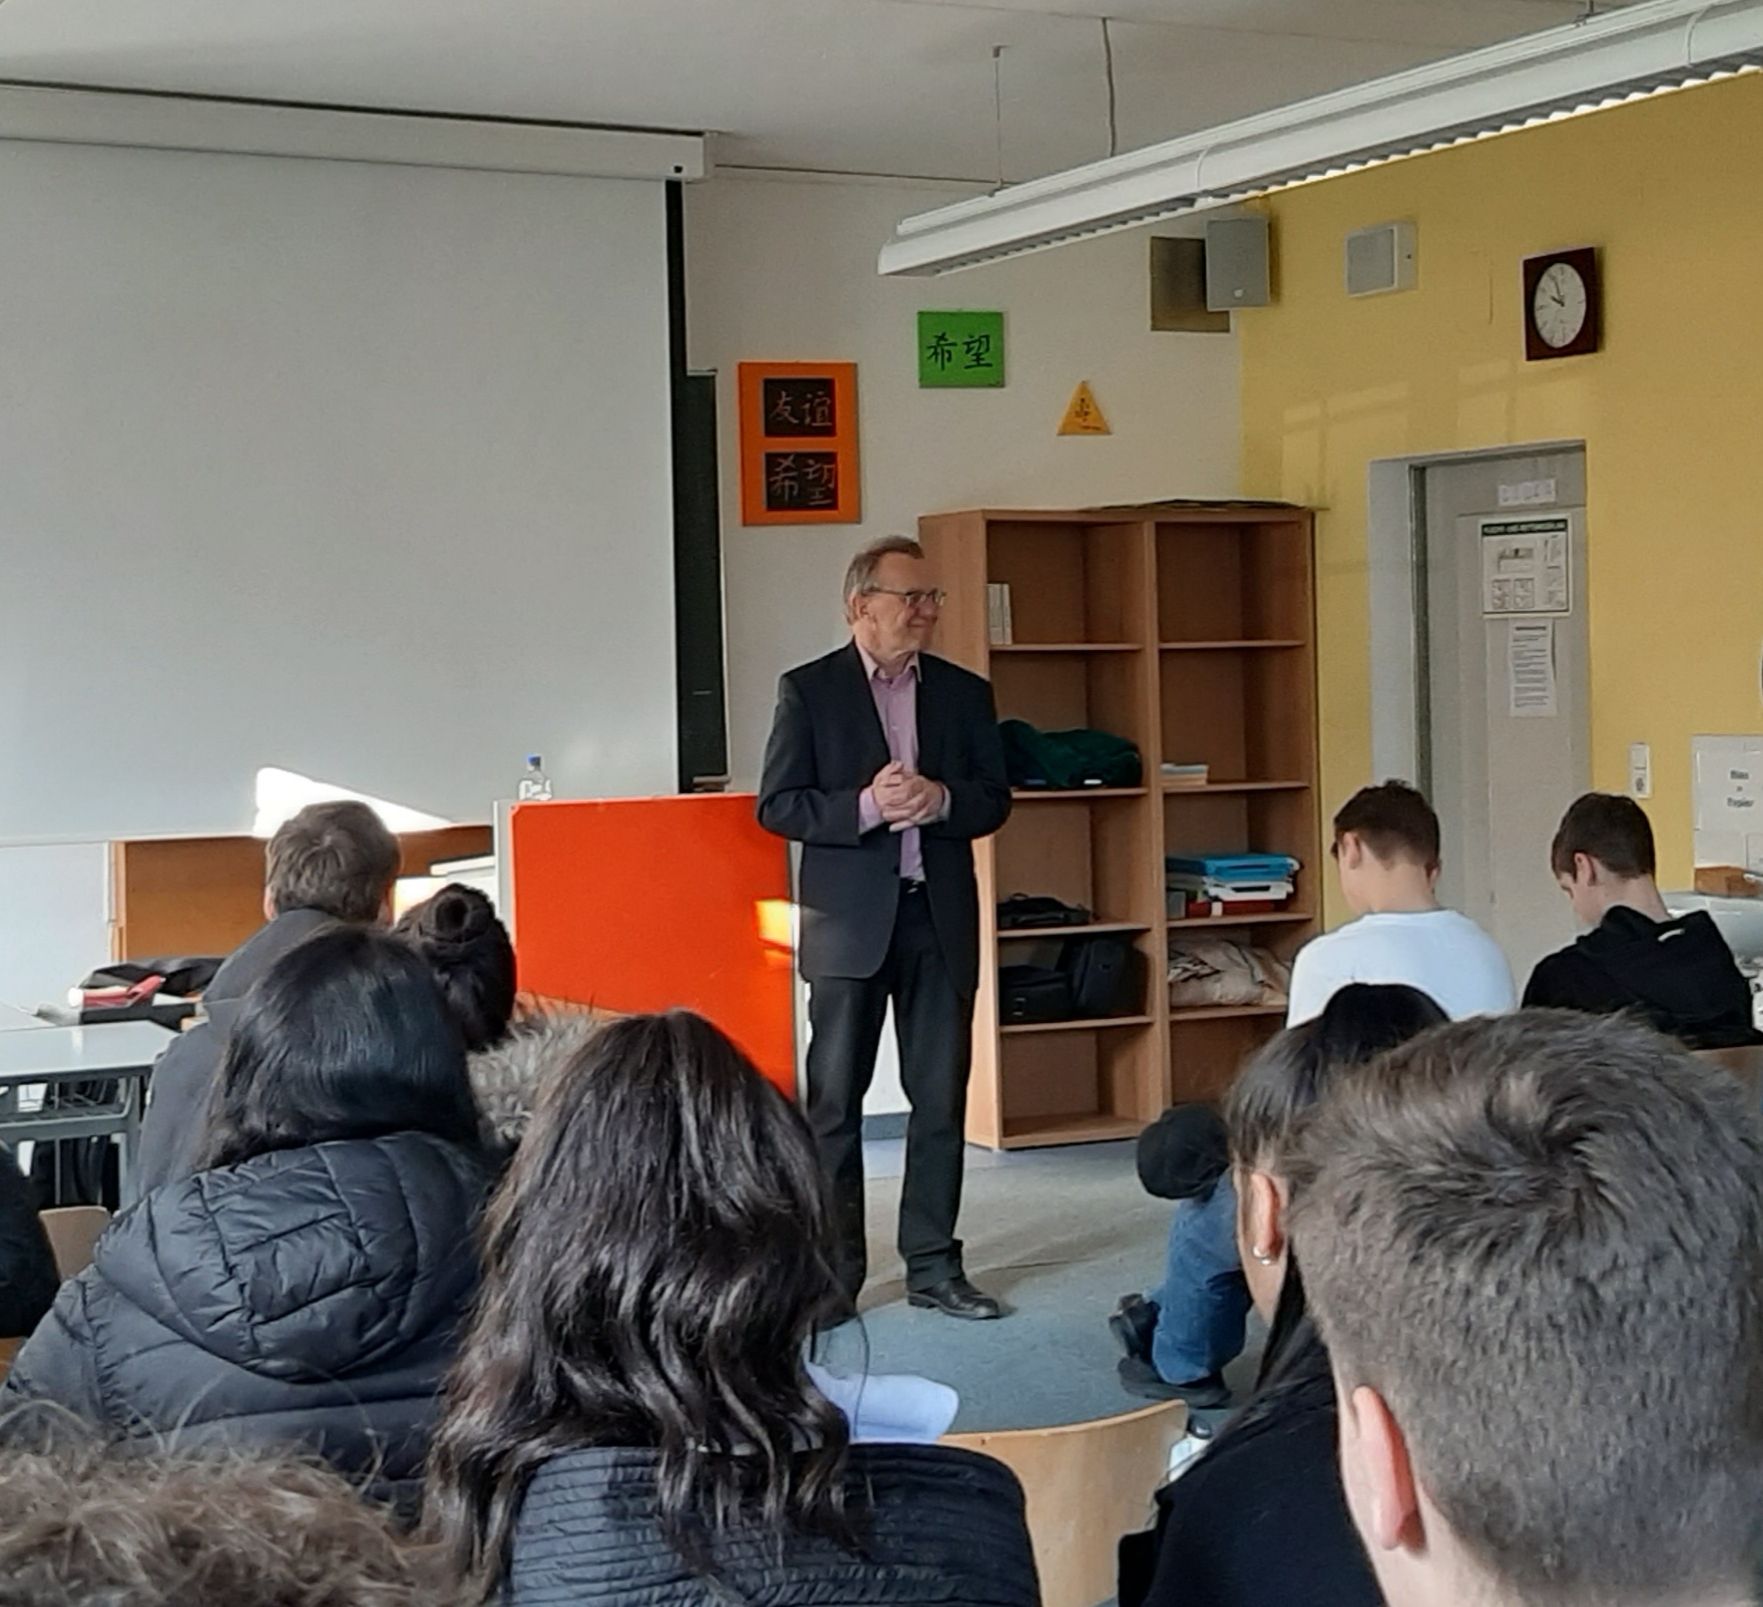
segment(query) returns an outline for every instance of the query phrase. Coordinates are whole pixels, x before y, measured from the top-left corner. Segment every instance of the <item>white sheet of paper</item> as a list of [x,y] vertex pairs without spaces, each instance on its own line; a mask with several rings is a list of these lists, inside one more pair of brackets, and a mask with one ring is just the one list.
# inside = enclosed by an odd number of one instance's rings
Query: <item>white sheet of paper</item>
[[1515,717],[1553,717],[1558,713],[1554,642],[1554,622],[1552,618],[1535,620],[1512,620],[1507,623],[1509,714]]

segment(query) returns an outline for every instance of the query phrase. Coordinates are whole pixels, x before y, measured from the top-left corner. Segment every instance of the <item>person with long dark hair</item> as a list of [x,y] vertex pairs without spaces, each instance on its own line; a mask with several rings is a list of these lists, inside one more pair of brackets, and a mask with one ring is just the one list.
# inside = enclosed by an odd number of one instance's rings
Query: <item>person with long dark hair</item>
[[1351,1524],[1335,1454],[1337,1410],[1327,1353],[1308,1314],[1299,1269],[1290,1254],[1286,1222],[1291,1200],[1283,1163],[1304,1115],[1344,1072],[1448,1019],[1432,998],[1406,985],[1350,984],[1334,992],[1319,1016],[1279,1034],[1240,1072],[1224,1107],[1237,1200],[1237,1237],[1251,1299],[1270,1330],[1255,1395],[1207,1451],[1159,1493],[1156,1529],[1123,1542],[1119,1601],[1122,1607],[1274,1607],[1301,1601],[1308,1607],[1379,1607],[1382,1598]]
[[157,1190],[115,1220],[98,1241],[92,1265],[63,1287],[50,1314],[23,1348],[6,1383],[7,1396],[51,1399],[115,1435],[167,1436],[176,1444],[303,1445],[411,1510],[446,1368],[479,1281],[472,1237],[489,1177],[458,1030],[422,960],[398,939],[365,928],[331,926],[280,957],[246,997],[220,1066],[198,1173]]
[[719,1030],[686,1011],[610,1022],[544,1079],[530,1124],[486,1218],[484,1291],[452,1379],[427,1481],[430,1527],[481,1594],[517,1607],[641,1600],[649,1607],[743,1601],[790,1604],[958,1602],[1030,1607],[1039,1599],[1019,1484],[994,1460],[938,1445],[854,1443],[849,1422],[812,1381],[806,1357],[817,1323],[841,1308],[819,1162],[807,1123]]

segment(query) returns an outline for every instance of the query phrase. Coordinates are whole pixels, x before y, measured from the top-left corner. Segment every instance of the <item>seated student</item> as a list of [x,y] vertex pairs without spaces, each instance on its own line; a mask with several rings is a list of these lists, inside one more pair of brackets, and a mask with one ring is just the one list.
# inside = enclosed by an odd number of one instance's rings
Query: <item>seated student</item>
[[170,1435],[175,1443],[303,1445],[411,1509],[443,1378],[479,1281],[472,1239],[488,1175],[459,1036],[421,959],[388,934],[334,925],[281,956],[247,997],[226,1045],[206,1150],[196,1176],[160,1189],[114,1220],[97,1243],[92,1265],[62,1287],[51,1312],[19,1353],[4,1388],[8,1397],[50,1399],[116,1435]]
[[1246,1065],[1227,1097],[1225,1109],[1238,1199],[1243,1202],[1236,1226],[1241,1262],[1258,1312],[1271,1328],[1256,1394],[1199,1459],[1158,1494],[1159,1519],[1152,1534],[1122,1542],[1121,1607],[1236,1607],[1302,1601],[1306,1607],[1379,1607],[1380,1597],[1346,1510],[1335,1453],[1336,1405],[1326,1353],[1309,1318],[1287,1231],[1290,1190],[1283,1163],[1301,1118],[1345,1071],[1447,1019],[1434,1002],[1410,987],[1352,984],[1336,992],[1319,1017],[1280,1034]]
[[0,1339],[20,1339],[30,1334],[50,1308],[60,1282],[53,1254],[39,1217],[31,1185],[20,1172],[8,1147],[0,1144]]
[[[332,1471],[312,1462],[232,1453],[192,1457],[107,1445],[63,1430],[0,1450],[0,1607],[417,1607],[449,1607],[460,1599],[457,1587],[432,1555],[399,1542],[385,1520]],[[0,1423],[0,1439],[11,1441],[18,1432]]]
[[1753,1027],[1751,990],[1712,918],[1702,910],[1672,919],[1656,886],[1654,839],[1648,818],[1629,797],[1594,792],[1579,797],[1565,812],[1550,848],[1551,867],[1576,916],[1589,930],[1573,944],[1537,962],[1524,992],[1523,1005],[1574,1009],[1594,1013],[1632,1012],[1694,1049],[1727,1047],[1762,1042]]
[[1471,919],[1439,905],[1434,893],[1440,865],[1439,819],[1425,798],[1412,786],[1393,780],[1359,790],[1335,815],[1333,847],[1343,898],[1357,919],[1313,939],[1298,951],[1292,970],[1287,1025],[1295,1025],[1319,1013],[1335,989],[1350,982],[1405,983],[1430,996],[1453,1018],[1512,1010],[1516,1001],[1510,969],[1499,947]]
[[308,805],[282,825],[267,844],[264,913],[268,923],[223,963],[203,997],[208,1019],[177,1038],[160,1057],[150,1078],[134,1181],[137,1196],[192,1174],[203,1139],[211,1088],[228,1033],[251,986],[289,949],[332,920],[380,926],[390,920],[390,898],[401,855],[396,839],[367,804],[347,800]]
[[[934,1443],[866,1443],[810,1375],[806,1353],[817,1322],[840,1304],[820,1165],[806,1121],[714,1026],[687,1012],[615,1020],[546,1078],[530,1125],[487,1216],[485,1291],[461,1351],[429,1469],[429,1519],[462,1571],[505,1607],[582,1607],[598,1601],[682,1607],[741,1601],[788,1607],[819,1603],[963,1603],[973,1607],[1033,1607],[1039,1598],[1020,1485],[994,1460]],[[918,1425],[913,1440],[940,1434],[945,1420]]]
[[[1511,1010],[1516,1004],[1511,974],[1501,950],[1472,920],[1439,906],[1433,893],[1439,869],[1440,831],[1436,814],[1419,791],[1397,780],[1356,792],[1334,817],[1334,851],[1343,898],[1357,919],[1304,945],[1293,964],[1287,1025],[1295,1025],[1317,1016],[1337,989],[1352,982],[1410,985],[1434,1000],[1453,1018]],[[1249,1296],[1236,1271],[1234,1242],[1227,1230],[1237,1208],[1227,1177],[1202,1209],[1179,1211],[1172,1223],[1166,1275],[1152,1346],[1153,1377],[1129,1355],[1120,1365],[1123,1385],[1134,1395],[1181,1398],[1203,1408],[1228,1400],[1221,1371],[1241,1350]],[[1127,1298],[1120,1316],[1144,1319]]]
[[405,912],[393,926],[393,933],[410,944],[429,964],[442,995],[458,1024],[469,1055],[497,1046],[506,1036],[516,1003],[516,960],[510,936],[488,897],[478,890],[455,882]]
[[1583,1604],[1614,1607],[1713,1607],[1756,1602],[1763,1487],[1763,1307],[1756,1276],[1763,1235],[1763,1127],[1737,1081],[1640,1024],[1559,1011],[1445,1026],[1341,1079],[1303,1134],[1293,1159],[1293,1240],[1340,1395],[1340,1456],[1347,1501],[1389,1606]]

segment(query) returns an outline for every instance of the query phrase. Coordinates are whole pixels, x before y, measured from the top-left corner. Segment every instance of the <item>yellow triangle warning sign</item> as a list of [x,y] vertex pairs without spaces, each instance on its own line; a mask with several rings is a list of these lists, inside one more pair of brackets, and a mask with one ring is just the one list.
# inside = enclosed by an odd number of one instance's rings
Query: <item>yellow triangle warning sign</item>
[[1058,429],[1059,435],[1104,435],[1112,433],[1089,385],[1086,381],[1080,383],[1073,394]]

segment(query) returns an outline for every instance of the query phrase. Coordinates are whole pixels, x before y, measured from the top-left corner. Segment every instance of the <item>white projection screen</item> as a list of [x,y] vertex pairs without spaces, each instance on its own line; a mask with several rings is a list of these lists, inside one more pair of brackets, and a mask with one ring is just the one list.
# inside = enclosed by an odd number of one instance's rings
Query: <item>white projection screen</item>
[[560,796],[627,795],[675,790],[675,695],[664,191],[658,183],[10,142],[0,157],[0,843],[249,830],[257,770],[273,766],[455,820],[486,820],[531,751],[543,754]]

